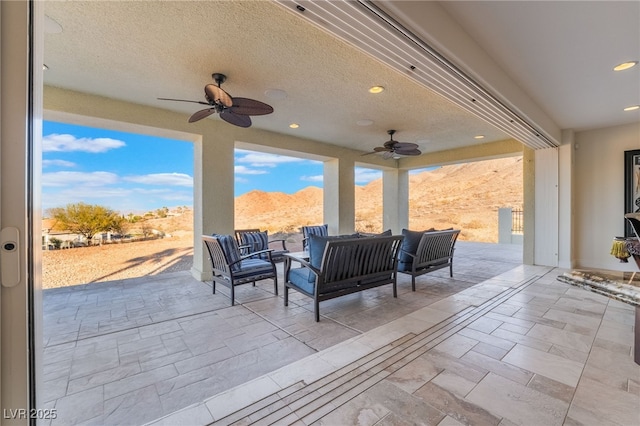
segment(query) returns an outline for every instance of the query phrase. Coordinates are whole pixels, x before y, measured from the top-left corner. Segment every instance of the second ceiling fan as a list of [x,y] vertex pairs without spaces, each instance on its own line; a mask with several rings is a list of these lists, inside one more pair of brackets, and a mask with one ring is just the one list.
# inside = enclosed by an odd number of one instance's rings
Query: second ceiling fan
[[373,151],[362,155],[366,155],[378,153],[382,153],[382,158],[387,159],[394,158],[395,155],[406,156],[415,156],[423,154],[418,148],[418,144],[406,142],[401,142],[393,140],[393,135],[395,134],[396,130],[391,129],[386,132],[390,135],[390,140],[386,142],[380,147],[375,147]]

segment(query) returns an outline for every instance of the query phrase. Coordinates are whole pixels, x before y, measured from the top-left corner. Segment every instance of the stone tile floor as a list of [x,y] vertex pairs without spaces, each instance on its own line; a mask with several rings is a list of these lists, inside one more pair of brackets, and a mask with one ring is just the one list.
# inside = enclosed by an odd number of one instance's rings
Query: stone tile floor
[[223,294],[211,295],[210,285],[193,280],[187,272],[46,291],[44,297],[44,408],[56,408],[58,417],[52,424],[142,424],[159,419],[156,424],[248,424],[444,424],[640,424],[640,368],[631,361],[633,312],[630,306],[555,281],[560,270],[520,266],[521,246],[458,242],[453,279],[445,269],[419,278],[416,294],[410,291],[410,278],[400,275],[398,299],[385,287],[321,303],[321,322],[314,323],[310,299],[294,293],[286,309],[269,281],[237,288],[238,305],[231,307]]

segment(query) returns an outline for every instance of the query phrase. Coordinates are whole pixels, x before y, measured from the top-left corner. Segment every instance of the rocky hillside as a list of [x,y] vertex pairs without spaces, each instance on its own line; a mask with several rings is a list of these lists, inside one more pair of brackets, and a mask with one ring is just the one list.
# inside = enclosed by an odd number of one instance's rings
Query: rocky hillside
[[[522,207],[523,200],[522,187],[522,157],[514,157],[458,165],[446,166],[433,170],[410,175],[409,193],[410,218],[409,229],[445,228],[454,227],[462,230],[461,239],[485,242],[497,242],[498,207]],[[287,233],[296,232],[301,225],[322,223],[322,190],[316,187],[309,187],[291,195],[277,192],[252,191],[236,198],[236,228],[254,228],[267,229],[271,233],[282,232]],[[356,186],[356,229],[362,231],[382,231],[382,180],[378,179],[364,186]]]

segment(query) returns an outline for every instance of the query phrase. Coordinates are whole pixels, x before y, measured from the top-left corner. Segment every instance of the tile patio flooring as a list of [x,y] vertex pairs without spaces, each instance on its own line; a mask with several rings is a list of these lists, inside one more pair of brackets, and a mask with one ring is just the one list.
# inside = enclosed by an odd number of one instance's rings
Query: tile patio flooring
[[293,292],[288,309],[273,293],[271,281],[237,288],[238,305],[231,307],[227,296],[210,294],[210,285],[193,280],[187,272],[106,283],[47,290],[44,295],[44,408],[56,408],[58,416],[51,424],[143,424],[159,418],[154,424],[315,424],[338,425],[367,424],[390,425],[421,424],[640,425],[640,367],[632,362],[633,310],[630,306],[556,281],[562,270],[520,265],[521,248],[516,246],[458,242],[453,280],[445,269],[419,278],[416,293],[410,291],[410,279],[401,274],[397,299],[384,287],[321,303],[321,323],[314,323],[310,300]]

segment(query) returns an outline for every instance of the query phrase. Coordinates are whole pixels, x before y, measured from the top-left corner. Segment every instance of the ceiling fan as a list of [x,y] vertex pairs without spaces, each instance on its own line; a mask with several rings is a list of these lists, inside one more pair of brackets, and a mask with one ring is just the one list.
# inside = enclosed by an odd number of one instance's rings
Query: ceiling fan
[[393,140],[393,136],[397,130],[388,130],[387,132],[390,136],[390,140],[384,143],[382,147],[375,147],[373,151],[362,155],[367,155],[381,152],[384,159],[397,158],[396,156],[416,156],[422,154],[416,143],[400,142]]
[[212,76],[216,84],[207,84],[204,88],[206,102],[189,100],[165,98],[157,98],[160,100],[164,100],[196,103],[209,106],[208,108],[198,111],[191,115],[188,121],[193,123],[209,116],[217,112],[223,120],[229,123],[237,126],[246,128],[251,126],[252,122],[250,116],[253,115],[265,115],[273,112],[273,108],[268,104],[252,99],[237,97],[233,98],[219,86],[226,81],[226,75],[219,73],[213,73]]

